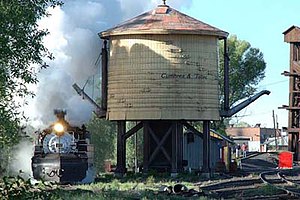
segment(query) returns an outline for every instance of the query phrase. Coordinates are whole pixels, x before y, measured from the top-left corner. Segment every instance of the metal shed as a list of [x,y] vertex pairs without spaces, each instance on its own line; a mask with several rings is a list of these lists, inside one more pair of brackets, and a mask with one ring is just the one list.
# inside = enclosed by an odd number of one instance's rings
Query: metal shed
[[[187,132],[184,134],[183,145],[183,159],[187,161],[187,166],[185,167],[189,170],[201,170],[203,166],[203,152],[202,148],[203,144],[203,135],[197,134],[193,132]],[[213,137],[211,139],[210,151],[210,155],[212,159],[210,160],[210,164],[211,168],[215,168],[217,162],[221,161],[222,143],[222,139],[221,139]]]

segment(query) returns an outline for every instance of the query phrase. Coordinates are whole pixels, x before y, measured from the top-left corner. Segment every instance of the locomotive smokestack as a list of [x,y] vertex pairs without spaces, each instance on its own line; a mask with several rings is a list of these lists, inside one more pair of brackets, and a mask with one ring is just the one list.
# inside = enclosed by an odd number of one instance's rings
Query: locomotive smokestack
[[55,108],[54,113],[59,121],[64,120],[65,120],[66,111],[64,110],[56,109]]

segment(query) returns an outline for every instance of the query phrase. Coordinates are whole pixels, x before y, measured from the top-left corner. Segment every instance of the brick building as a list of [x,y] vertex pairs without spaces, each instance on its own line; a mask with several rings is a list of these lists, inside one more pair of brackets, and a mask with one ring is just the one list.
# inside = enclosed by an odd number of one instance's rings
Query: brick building
[[[253,127],[230,127],[226,129],[226,132],[228,136],[234,140],[237,144],[241,144],[245,143],[249,145],[250,144],[249,149],[253,144],[262,145],[268,141],[268,139],[276,137],[275,136],[275,130],[272,128],[264,128],[260,127],[260,124],[258,124]],[[276,135],[277,137],[281,136],[281,132],[282,131],[278,130]],[[260,147],[257,148],[261,149]]]

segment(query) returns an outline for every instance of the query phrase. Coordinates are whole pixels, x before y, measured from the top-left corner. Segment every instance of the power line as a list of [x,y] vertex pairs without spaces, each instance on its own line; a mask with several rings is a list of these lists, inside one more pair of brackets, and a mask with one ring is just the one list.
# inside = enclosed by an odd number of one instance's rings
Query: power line
[[269,83],[264,85],[260,85],[259,87],[265,87],[266,86],[279,84],[285,82],[289,81],[288,80],[287,78],[287,80],[283,80]]

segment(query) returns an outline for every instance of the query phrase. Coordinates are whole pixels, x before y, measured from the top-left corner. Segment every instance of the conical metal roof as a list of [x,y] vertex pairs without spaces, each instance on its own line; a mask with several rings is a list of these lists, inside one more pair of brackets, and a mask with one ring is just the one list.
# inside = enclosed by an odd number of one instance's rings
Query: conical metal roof
[[151,11],[142,14],[136,17],[122,23],[112,28],[105,31],[99,33],[100,37],[105,38],[112,36],[120,35],[137,34],[184,34],[207,35],[211,35],[216,36],[220,38],[224,38],[228,36],[228,33],[198,20],[184,14],[166,5],[159,5],[158,7]]

